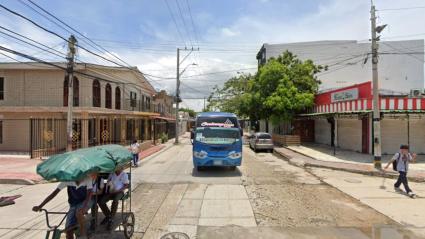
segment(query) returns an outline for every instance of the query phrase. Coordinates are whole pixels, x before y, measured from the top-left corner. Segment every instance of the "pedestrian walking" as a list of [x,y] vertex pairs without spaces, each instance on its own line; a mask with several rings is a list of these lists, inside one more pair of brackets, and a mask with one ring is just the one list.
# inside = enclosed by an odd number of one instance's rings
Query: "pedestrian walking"
[[410,153],[409,150],[409,146],[407,145],[401,145],[400,147],[400,151],[394,155],[390,161],[385,167],[385,169],[389,169],[388,168],[392,163],[393,165],[393,170],[399,172],[399,176],[398,179],[394,185],[394,188],[396,192],[401,192],[403,191],[399,188],[402,183],[406,191],[405,192],[409,197],[414,197],[415,195],[411,189],[409,188],[407,176],[408,171],[409,167],[409,163],[414,163],[416,159],[417,155],[414,153]]
[[130,146],[130,151],[132,152],[133,158],[133,166],[136,167],[138,166],[139,156],[140,150],[141,152],[140,148],[140,144],[136,141],[138,140],[133,140],[132,144]]

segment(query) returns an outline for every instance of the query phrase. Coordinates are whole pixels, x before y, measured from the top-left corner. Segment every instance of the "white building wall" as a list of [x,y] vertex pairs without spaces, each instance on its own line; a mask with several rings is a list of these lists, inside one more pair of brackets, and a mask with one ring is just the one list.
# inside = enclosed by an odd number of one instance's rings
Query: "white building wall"
[[315,142],[318,143],[324,144],[331,145],[331,126],[327,121],[326,119],[316,119],[315,122]]
[[425,119],[410,119],[410,147],[411,151],[420,154],[425,154]]
[[[322,75],[318,74],[318,79],[321,80],[320,90],[333,89],[360,83],[371,80],[371,59],[364,66],[363,63],[366,54],[370,52],[370,43],[359,43],[355,41],[319,41],[315,42],[308,42],[284,44],[264,44],[266,51],[266,58],[276,57],[286,50],[292,52],[303,60],[309,59],[313,60],[315,64],[325,65],[329,65],[329,72]],[[405,54],[387,54],[385,55],[380,55],[379,70],[380,89],[388,91],[409,93],[411,89],[424,88],[424,54],[414,54],[415,57]],[[380,42],[380,52],[424,52],[424,40],[409,40],[407,41],[396,41]],[[333,69],[343,67],[345,67],[338,70],[332,71]]]
[[381,122],[381,128],[382,154],[393,154],[399,151],[400,145],[408,143],[407,135],[407,120],[395,119],[384,118]]
[[338,137],[338,146],[343,149],[353,150],[354,151],[361,152],[362,148],[362,121],[357,119],[338,119],[337,125],[338,129],[337,131]]

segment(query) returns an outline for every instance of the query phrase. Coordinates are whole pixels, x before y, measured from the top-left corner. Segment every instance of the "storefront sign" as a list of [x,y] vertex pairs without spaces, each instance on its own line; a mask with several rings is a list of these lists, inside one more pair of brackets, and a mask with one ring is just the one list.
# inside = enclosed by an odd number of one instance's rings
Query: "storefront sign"
[[355,88],[351,89],[338,92],[331,93],[331,101],[332,103],[337,102],[352,100],[354,100],[358,99],[358,94],[359,96],[358,89],[359,88]]

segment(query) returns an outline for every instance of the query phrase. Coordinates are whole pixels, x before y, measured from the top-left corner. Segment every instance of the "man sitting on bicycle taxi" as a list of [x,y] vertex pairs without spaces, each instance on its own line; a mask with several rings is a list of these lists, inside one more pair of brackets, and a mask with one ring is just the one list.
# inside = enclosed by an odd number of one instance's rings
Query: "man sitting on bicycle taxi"
[[69,208],[67,215],[65,228],[66,232],[66,238],[70,239],[74,238],[74,230],[78,224],[80,231],[80,238],[85,238],[87,237],[84,220],[84,215],[91,206],[93,202],[92,197],[92,192],[93,186],[96,180],[97,174],[92,172],[89,176],[77,181],[64,182],[60,182],[56,189],[39,205],[32,208],[33,211],[41,211],[45,204],[52,200],[62,189],[67,188]]
[[[101,223],[101,225],[107,224],[107,229],[110,230],[112,226],[114,217],[117,211],[118,205],[119,200],[124,196],[124,190],[129,187],[129,181],[128,176],[123,167],[118,167],[114,172],[110,174],[107,181],[108,181],[107,185],[106,192],[99,201],[99,206],[105,216]],[[106,203],[111,200],[112,200],[111,208],[110,211]]]

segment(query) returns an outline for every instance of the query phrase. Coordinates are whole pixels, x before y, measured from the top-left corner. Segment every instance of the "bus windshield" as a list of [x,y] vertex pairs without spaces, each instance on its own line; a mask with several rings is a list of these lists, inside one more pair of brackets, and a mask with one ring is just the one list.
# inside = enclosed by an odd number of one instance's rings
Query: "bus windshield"
[[238,128],[233,128],[213,127],[209,127],[207,128],[198,128],[196,131],[195,140],[206,144],[232,144],[240,140],[240,132]]

